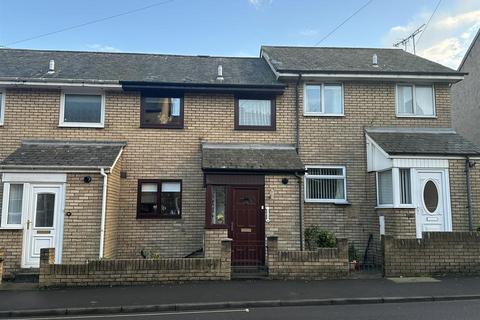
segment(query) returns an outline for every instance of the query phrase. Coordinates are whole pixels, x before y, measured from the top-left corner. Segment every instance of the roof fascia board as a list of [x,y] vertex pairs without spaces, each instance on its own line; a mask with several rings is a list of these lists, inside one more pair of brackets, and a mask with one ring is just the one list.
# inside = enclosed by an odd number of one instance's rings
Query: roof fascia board
[[73,82],[65,81],[67,82],[57,81],[36,81],[14,80],[0,80],[0,87],[10,88],[8,87],[17,88],[56,88],[61,89],[84,88],[93,88],[100,89],[117,90],[121,90],[122,86],[118,83],[105,83],[97,82],[99,83],[89,82]]
[[[277,80],[280,78],[280,74],[275,68],[272,63],[271,64],[270,57],[264,51],[262,47],[260,54],[261,58],[263,58],[267,63],[272,71],[275,75]],[[298,75],[297,76],[298,78]]]
[[464,64],[468,58],[469,55],[471,51],[475,45],[477,41],[480,37],[480,28],[477,32],[476,36],[474,38],[471,43],[462,60],[457,69],[457,71],[460,71]]
[[431,75],[395,74],[379,74],[357,73],[278,73],[278,79],[298,78],[299,74],[304,80],[313,79],[311,80],[325,79],[348,80],[376,80],[378,79],[383,80],[402,81],[413,80],[417,81],[419,80],[443,82],[450,82],[455,83],[464,79],[464,75]]
[[368,134],[367,132],[365,135],[368,142],[369,142],[379,150],[385,158],[389,159],[393,158],[374,141]]

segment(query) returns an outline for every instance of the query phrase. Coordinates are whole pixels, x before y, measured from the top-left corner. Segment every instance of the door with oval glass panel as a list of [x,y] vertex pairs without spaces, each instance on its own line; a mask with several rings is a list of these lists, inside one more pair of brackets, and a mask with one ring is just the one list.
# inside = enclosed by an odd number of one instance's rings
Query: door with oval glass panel
[[39,267],[40,257],[40,249],[45,248],[56,248],[56,263],[60,262],[63,232],[62,233],[63,221],[63,215],[61,214],[63,210],[63,185],[31,185],[28,200],[28,211],[26,215],[24,231],[23,260],[22,267],[27,268],[35,268]]
[[417,238],[422,238],[422,232],[443,232],[452,230],[451,224],[450,201],[448,178],[448,171],[444,170],[417,170],[416,175],[417,179],[416,196],[417,205],[416,214],[416,234]]

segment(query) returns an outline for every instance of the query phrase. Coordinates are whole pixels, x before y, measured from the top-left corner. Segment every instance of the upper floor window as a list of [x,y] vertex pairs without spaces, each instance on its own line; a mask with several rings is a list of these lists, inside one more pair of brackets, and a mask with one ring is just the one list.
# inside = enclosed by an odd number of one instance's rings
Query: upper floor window
[[0,126],[2,126],[4,122],[5,104],[5,92],[0,90]]
[[176,97],[168,96],[142,96],[141,109],[141,127],[146,128],[171,128],[180,129],[184,127],[183,104],[183,98],[178,96]]
[[397,97],[396,102],[397,116],[404,117],[435,117],[435,108],[434,89],[432,85],[403,84],[398,84],[396,92]]
[[178,180],[139,180],[138,189],[138,199],[137,218],[181,218],[182,192],[182,183]]
[[311,116],[340,116],[344,114],[343,101],[343,91],[342,84],[334,83],[322,83],[318,84],[305,84],[304,101],[304,115]]
[[318,202],[341,203],[346,203],[346,178],[345,167],[341,166],[308,166],[305,176],[305,200],[308,202]]
[[275,100],[271,98],[244,98],[240,97],[235,99],[235,129],[244,130],[275,130],[276,122]]
[[71,127],[89,127],[100,128],[104,127],[105,107],[105,98],[104,94],[67,93],[62,93],[61,99],[60,116],[60,126]]

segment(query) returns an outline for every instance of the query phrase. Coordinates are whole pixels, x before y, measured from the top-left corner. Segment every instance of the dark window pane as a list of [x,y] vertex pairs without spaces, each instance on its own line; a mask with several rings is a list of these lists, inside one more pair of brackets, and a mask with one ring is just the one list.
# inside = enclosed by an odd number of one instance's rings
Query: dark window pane
[[161,204],[161,208],[160,213],[165,216],[177,216],[181,215],[181,187],[180,182],[162,182]]
[[143,124],[152,125],[167,125],[174,124],[181,125],[181,98],[148,97],[144,97],[143,106],[144,109]]
[[158,205],[157,204],[157,199],[158,185],[155,183],[145,183],[141,185],[141,192],[140,199],[141,197],[140,206],[140,214],[148,215],[152,215],[156,213]]
[[55,194],[45,193],[38,193],[37,196],[36,212],[35,223],[35,227],[53,227],[54,214],[55,202]]
[[411,198],[411,186],[410,169],[400,169],[400,196],[401,204],[410,204],[412,203]]
[[80,95],[66,94],[65,97],[64,118],[64,122],[96,123],[101,123],[101,109],[102,97],[99,95]]

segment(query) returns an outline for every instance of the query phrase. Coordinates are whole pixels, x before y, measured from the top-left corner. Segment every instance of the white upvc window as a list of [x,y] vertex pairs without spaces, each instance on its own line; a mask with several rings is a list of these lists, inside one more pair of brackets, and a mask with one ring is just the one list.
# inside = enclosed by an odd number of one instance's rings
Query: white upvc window
[[22,229],[23,212],[26,210],[25,206],[26,202],[25,199],[26,195],[24,191],[25,189],[24,184],[20,183],[4,183],[3,192],[3,200],[1,218],[1,223],[0,227],[3,229]]
[[5,91],[0,89],[0,126],[3,126],[4,122],[5,109],[6,93]]
[[105,96],[103,92],[62,92],[61,97],[59,126],[64,127],[76,127],[99,128],[104,128],[105,110]]
[[307,166],[307,171],[305,175],[305,201],[308,202],[333,203],[347,203],[346,174],[346,168],[343,166]]
[[396,84],[396,111],[397,117],[436,117],[435,104],[435,97],[434,86],[430,84]]
[[304,87],[304,116],[344,116],[344,109],[343,86],[341,83],[306,83]]
[[409,208],[413,207],[412,196],[412,185],[411,168],[393,168],[383,171],[377,172],[376,176],[377,192],[377,207],[398,208]]

